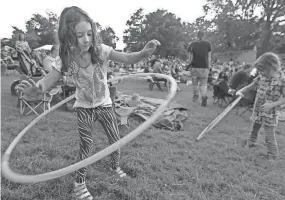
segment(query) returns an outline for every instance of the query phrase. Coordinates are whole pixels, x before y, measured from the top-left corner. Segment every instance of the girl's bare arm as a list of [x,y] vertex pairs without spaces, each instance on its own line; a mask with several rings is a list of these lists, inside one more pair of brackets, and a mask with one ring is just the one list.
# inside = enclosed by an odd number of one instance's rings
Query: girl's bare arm
[[36,83],[37,86],[41,85],[42,87],[42,92],[45,92],[46,91],[56,83],[61,78],[61,74],[58,70],[57,71],[54,67],[51,72],[50,72],[43,78]]

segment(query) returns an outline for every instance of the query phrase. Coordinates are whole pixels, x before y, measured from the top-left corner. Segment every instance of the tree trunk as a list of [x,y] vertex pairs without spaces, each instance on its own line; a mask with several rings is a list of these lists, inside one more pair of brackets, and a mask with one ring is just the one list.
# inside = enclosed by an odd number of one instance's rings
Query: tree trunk
[[271,22],[267,21],[264,28],[264,33],[261,38],[260,45],[257,51],[257,58],[261,55],[269,51],[270,49],[270,41],[272,37],[272,35]]

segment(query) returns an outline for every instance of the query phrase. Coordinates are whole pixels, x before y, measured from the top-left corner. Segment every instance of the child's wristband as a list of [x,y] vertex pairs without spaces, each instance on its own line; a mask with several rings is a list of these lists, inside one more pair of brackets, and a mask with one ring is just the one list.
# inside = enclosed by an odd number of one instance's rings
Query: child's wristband
[[63,80],[63,84],[66,85],[67,85],[67,77],[65,76],[62,77]]

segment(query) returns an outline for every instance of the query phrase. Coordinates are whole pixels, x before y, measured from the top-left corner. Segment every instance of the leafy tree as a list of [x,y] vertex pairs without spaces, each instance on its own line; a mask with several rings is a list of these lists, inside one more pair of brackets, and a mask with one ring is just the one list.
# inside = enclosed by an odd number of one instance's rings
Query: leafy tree
[[13,32],[12,38],[8,39],[10,38],[5,38],[4,42],[3,44],[1,39],[1,45],[8,45],[12,47],[16,46],[15,45],[15,42],[18,40],[19,36],[20,33],[24,33],[24,31],[14,26],[12,26],[13,29],[12,34]]
[[153,39],[156,39],[160,41],[161,45],[156,51],[155,54],[158,54],[164,57],[171,56],[178,56],[185,59],[187,58],[187,54],[186,50],[190,41],[189,37],[192,38],[193,25],[189,23],[184,22],[174,14],[161,9],[143,16],[143,10],[139,9],[133,14],[126,24],[129,28],[124,31],[124,42],[126,46],[125,50],[130,51],[140,51],[147,42]]
[[248,17],[252,14],[248,11],[240,12],[242,8],[236,3],[236,4],[231,0],[208,0],[206,5],[204,5],[204,10],[205,14],[204,19],[208,16],[213,16],[212,18],[208,18],[202,23],[206,25],[204,29],[211,35],[210,39],[216,49],[216,50],[220,51],[232,49],[252,49],[255,44],[255,40],[260,36],[256,33],[257,26],[253,19],[253,18]]
[[55,42],[55,35],[58,24],[58,16],[54,13],[47,11],[46,13],[47,17],[43,16],[39,14],[33,14],[32,18],[26,22],[26,25],[27,33],[32,33],[30,38],[32,38],[37,35],[37,36],[41,39],[37,40],[39,46],[56,43]]
[[145,34],[145,25],[146,27],[145,21],[145,17],[143,14],[143,9],[141,8],[136,11],[135,11],[131,17],[126,23],[126,24],[128,27],[129,28],[124,31],[123,40],[123,41],[126,45],[124,51],[131,51],[131,52],[140,50],[144,45],[146,43]]
[[261,13],[262,17],[259,19],[263,22],[262,27],[262,34],[261,34],[259,46],[258,55],[262,54],[269,50],[273,48],[271,41],[274,36],[274,35],[278,30],[280,25],[284,22],[285,22],[285,1],[283,0],[257,0],[257,5],[261,6],[262,10]]
[[97,28],[99,32],[100,37],[104,44],[112,47],[115,49],[116,49],[116,43],[119,39],[116,35],[114,30],[110,27],[103,28],[99,23],[96,23]]
[[252,49],[255,44],[258,48],[258,55],[271,50],[282,51],[284,46],[282,41],[284,41],[281,29],[282,29],[282,24],[285,20],[285,0],[207,0],[204,10],[205,14],[204,19],[208,16],[213,16],[213,18],[205,20],[204,22],[212,23],[214,26],[205,28],[209,31],[213,33],[211,38],[215,45],[219,50],[223,50],[231,48],[238,49]]
[[21,33],[24,33],[24,31],[14,26],[11,27],[14,29],[12,33],[15,35],[17,35]]
[[30,30],[27,31],[25,35],[25,37],[29,44],[31,48],[36,48],[42,45],[40,45],[41,41],[41,37],[37,34],[35,30],[30,29]]
[[[56,37],[58,26],[59,19],[57,15],[53,12],[47,11],[45,16],[44,16],[40,14],[33,14],[31,18],[27,21],[26,22],[26,27],[27,31],[26,32],[14,26],[11,27],[14,29],[12,33],[13,33],[12,39],[10,39],[12,44],[14,45],[16,40],[18,40],[18,34],[20,33],[24,33],[26,38],[26,39],[31,47],[32,48],[36,48],[40,46],[46,45],[50,45],[56,43]],[[99,33],[104,43],[113,47],[114,48],[116,48],[116,42],[118,41],[118,37],[115,34],[114,30],[110,27],[102,28],[102,27],[98,22],[97,24],[96,24],[98,28],[99,32]]]

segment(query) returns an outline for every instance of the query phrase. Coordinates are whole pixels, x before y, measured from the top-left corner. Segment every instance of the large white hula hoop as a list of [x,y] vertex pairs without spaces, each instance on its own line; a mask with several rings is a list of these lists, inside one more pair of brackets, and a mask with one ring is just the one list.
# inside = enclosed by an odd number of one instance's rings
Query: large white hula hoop
[[8,148],[4,154],[2,158],[2,175],[9,180],[18,183],[36,183],[54,179],[68,174],[93,163],[105,157],[128,143],[139,135],[145,130],[162,114],[164,110],[167,106],[172,100],[175,96],[177,89],[177,84],[175,80],[171,77],[167,75],[150,73],[143,73],[141,74],[136,74],[124,76],[116,77],[107,82],[111,82],[116,80],[134,77],[149,76],[155,76],[167,79],[171,82],[171,88],[166,100],[162,103],[150,118],[130,133],[116,142],[92,156],[88,158],[67,167],[54,171],[42,174],[36,175],[24,175],[17,173],[13,171],[9,168],[9,159],[13,149],[19,141],[27,132],[30,128],[36,124],[39,120],[59,107],[74,98],[75,96],[73,95],[65,99],[54,106],[49,110],[46,111],[39,116],[35,119],[19,133],[17,137],[13,141]]

